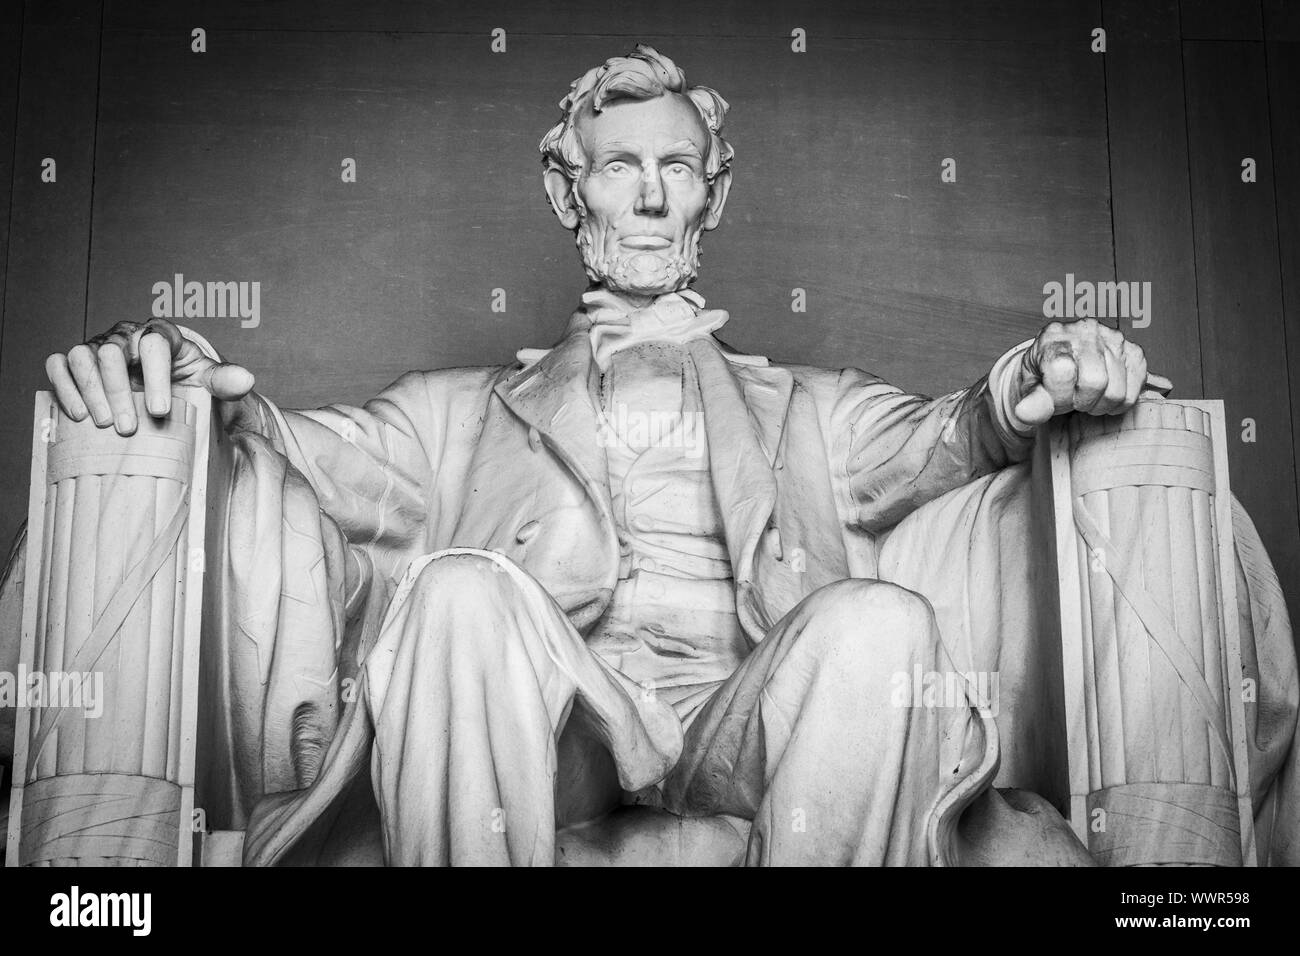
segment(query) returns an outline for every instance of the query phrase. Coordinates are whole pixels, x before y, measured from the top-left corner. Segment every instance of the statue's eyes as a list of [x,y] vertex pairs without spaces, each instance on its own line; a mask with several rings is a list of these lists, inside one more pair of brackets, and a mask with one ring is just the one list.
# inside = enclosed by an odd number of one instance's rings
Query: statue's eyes
[[605,165],[602,171],[604,174],[616,177],[625,177],[631,175],[633,171],[630,165],[622,161],[615,160]]
[[679,162],[674,162],[664,168],[664,174],[673,178],[688,178],[694,173],[689,165]]

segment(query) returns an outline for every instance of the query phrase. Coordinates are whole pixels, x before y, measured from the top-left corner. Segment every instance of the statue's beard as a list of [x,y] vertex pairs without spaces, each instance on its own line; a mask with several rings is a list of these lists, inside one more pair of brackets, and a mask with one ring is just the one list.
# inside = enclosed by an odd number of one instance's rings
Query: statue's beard
[[667,254],[671,251],[638,250],[616,251],[606,256],[604,231],[583,214],[576,232],[576,239],[586,272],[591,281],[614,291],[643,296],[661,295],[681,290],[693,282],[698,273],[700,254],[700,229],[690,228],[684,238],[685,254]]

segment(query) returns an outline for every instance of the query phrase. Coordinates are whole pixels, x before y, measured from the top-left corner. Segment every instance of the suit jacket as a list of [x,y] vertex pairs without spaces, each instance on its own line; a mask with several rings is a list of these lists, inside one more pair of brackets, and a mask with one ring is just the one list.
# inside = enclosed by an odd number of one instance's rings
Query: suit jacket
[[[449,548],[476,548],[503,553],[545,587],[581,633],[587,633],[605,611],[618,578],[619,550],[597,418],[599,371],[592,358],[587,314],[579,310],[559,343],[531,363],[408,373],[363,407],[333,406],[311,411],[284,411],[254,395],[233,408],[231,424],[267,437],[312,486],[322,510],[343,531],[356,562],[348,564],[349,616],[362,604],[373,626],[414,557]],[[749,638],[756,643],[806,594],[842,578],[875,576],[875,536],[926,502],[1027,455],[1032,442],[1008,427],[1003,395],[1017,349],[1003,356],[988,379],[938,399],[908,394],[863,371],[773,365],[761,358],[737,355],[712,337],[686,346],[697,370],[710,467],[732,565],[738,616]],[[297,782],[313,786],[262,800],[249,826],[244,859],[252,863],[285,862],[303,836],[329,829],[342,804],[354,799],[369,756],[369,723],[353,706],[344,716],[320,770]],[[340,670],[352,673],[378,631],[370,625],[358,644],[342,647]]]
[[[618,575],[618,551],[603,449],[597,441],[598,369],[590,353],[587,315],[579,310],[559,343],[531,364],[408,373],[363,407],[334,406],[303,412],[282,411],[260,397],[245,400],[234,421],[270,437],[315,489],[322,509],[371,560],[371,589],[388,594],[413,557],[453,546],[502,552],[543,584],[581,632],[590,628],[606,608]],[[874,576],[876,535],[927,501],[1027,456],[1033,440],[1012,431],[989,378],[937,399],[908,394],[861,370],[781,366],[733,352],[714,338],[703,338],[687,346],[697,368],[711,470],[733,568],[738,612],[746,632],[755,642],[805,595],[836,579]],[[995,380],[1018,354],[1020,346],[1003,356],[992,373]]]

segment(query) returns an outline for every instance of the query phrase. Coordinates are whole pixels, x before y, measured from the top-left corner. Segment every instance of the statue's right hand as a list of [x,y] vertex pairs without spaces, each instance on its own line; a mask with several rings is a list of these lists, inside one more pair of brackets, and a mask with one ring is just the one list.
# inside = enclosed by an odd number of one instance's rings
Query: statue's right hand
[[61,409],[71,418],[81,422],[88,414],[99,428],[113,426],[123,437],[135,433],[138,423],[131,392],[133,382],[143,385],[146,408],[151,415],[161,417],[169,413],[172,382],[203,387],[218,399],[237,400],[247,395],[254,385],[253,375],[241,366],[214,361],[195,343],[186,338],[177,326],[160,318],[145,323],[123,322],[64,353],[54,353],[46,359],[46,371]]

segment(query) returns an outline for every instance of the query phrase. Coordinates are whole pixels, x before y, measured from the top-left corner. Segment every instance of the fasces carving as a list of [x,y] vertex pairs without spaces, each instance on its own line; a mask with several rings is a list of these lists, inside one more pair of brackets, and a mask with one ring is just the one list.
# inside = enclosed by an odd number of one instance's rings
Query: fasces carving
[[1052,455],[1070,750],[1072,824],[1100,862],[1110,865],[1168,864],[1253,865],[1256,859],[1243,694],[1234,548],[1222,402],[1142,400],[1126,417],[1102,420],[1074,419],[1054,427]]
[[208,501],[220,501],[220,488],[206,485],[212,443],[210,396],[205,390],[180,388],[166,417],[143,416],[143,396],[136,396],[143,427],[131,440],[65,416],[47,392],[37,396],[33,445],[33,478],[22,658],[47,686],[72,682],[95,690],[95,708],[73,699],[21,710],[18,724],[7,860],[24,865],[189,865],[191,860],[201,607]]

